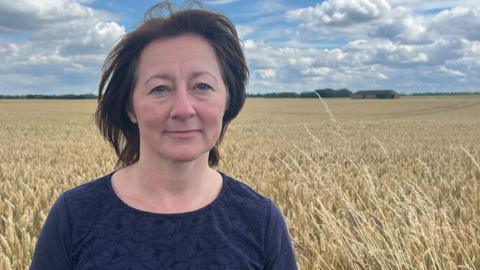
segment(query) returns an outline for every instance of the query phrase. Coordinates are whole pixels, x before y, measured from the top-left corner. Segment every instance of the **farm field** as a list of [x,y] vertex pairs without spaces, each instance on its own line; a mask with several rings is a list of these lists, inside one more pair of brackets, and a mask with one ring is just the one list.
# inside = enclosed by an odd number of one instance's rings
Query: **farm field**
[[[306,99],[248,99],[245,108],[229,127],[220,150],[221,158],[219,170],[245,182],[275,201],[285,215],[293,240],[300,269],[480,269],[480,96],[451,96],[447,97],[403,97],[397,100]],[[47,100],[0,100],[0,269],[27,269],[38,234],[50,207],[62,191],[113,171],[116,160],[114,153],[101,137],[94,124],[93,115],[97,101]]]

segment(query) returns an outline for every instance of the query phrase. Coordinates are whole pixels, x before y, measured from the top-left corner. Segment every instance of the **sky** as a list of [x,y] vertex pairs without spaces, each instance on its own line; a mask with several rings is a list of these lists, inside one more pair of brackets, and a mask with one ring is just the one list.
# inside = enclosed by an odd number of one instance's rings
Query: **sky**
[[[324,88],[346,88],[352,91],[378,89],[391,89],[406,94],[416,92],[441,92],[480,91],[480,7],[477,0],[450,1],[446,0],[330,0],[321,1],[300,0],[203,0],[205,7],[223,14],[230,18],[237,27],[250,71],[250,80],[247,87],[247,93],[289,92],[304,92]],[[103,60],[119,38],[141,24],[145,10],[158,1],[138,0],[0,0],[0,95],[46,94],[51,95],[96,93]],[[171,1],[180,7],[184,1]]]

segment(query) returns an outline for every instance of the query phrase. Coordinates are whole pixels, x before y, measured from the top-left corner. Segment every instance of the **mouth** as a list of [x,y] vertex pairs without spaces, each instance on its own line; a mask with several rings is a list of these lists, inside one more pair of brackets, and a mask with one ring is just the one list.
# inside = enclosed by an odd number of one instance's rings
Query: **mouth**
[[185,134],[197,132],[200,132],[200,130],[196,129],[190,129],[188,130],[167,130],[166,133],[179,134]]
[[198,133],[201,132],[199,129],[190,129],[186,130],[169,130],[165,131],[165,135],[166,134],[173,137],[182,138],[186,138],[194,136]]

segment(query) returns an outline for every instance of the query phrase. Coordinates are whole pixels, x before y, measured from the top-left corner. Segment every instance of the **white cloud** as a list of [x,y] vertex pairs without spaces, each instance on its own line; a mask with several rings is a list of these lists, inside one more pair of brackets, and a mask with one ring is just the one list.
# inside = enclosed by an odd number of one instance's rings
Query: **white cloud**
[[[289,40],[276,45],[266,42],[259,46],[256,39],[254,67],[276,67],[277,76],[275,80],[277,85],[281,85],[280,81],[292,83],[284,75],[290,75],[296,79],[298,87],[304,91],[318,87],[333,87],[341,85],[355,89],[390,88],[406,91],[441,90],[458,88],[478,89],[480,74],[480,8],[477,1],[422,1],[404,0],[380,1],[362,1],[330,0],[314,6],[287,11],[285,16],[292,23],[297,23],[296,28],[284,29]],[[281,55],[269,51],[282,51]],[[258,57],[261,51],[266,56]],[[326,44],[319,46],[320,41]]]
[[[314,48],[277,47],[266,43],[256,43],[255,48],[246,48],[246,54],[253,74],[249,88],[251,92],[272,91],[309,91],[314,89],[326,87],[339,88],[346,87],[352,90],[386,88],[404,91],[421,91],[444,89],[448,84],[455,81],[473,85],[480,66],[480,43],[463,40],[456,40],[440,39],[430,44],[403,44],[385,39],[354,40],[339,48],[330,49]],[[266,70],[275,70],[275,76],[266,76]]]
[[0,78],[5,81],[9,81],[11,84],[24,86],[33,87],[40,85],[50,84],[56,81],[55,77],[50,75],[34,76],[27,74],[23,74],[19,73],[17,74],[10,74],[0,75]]
[[300,56],[297,58],[290,58],[288,59],[288,63],[292,65],[301,65],[305,66],[306,65],[310,65],[314,63],[316,58],[307,56],[308,57],[302,56],[304,57]]
[[257,48],[257,44],[254,40],[250,39],[249,39],[244,42],[243,41],[243,45],[244,49],[253,49]]
[[480,40],[480,7],[468,7],[458,6],[441,12],[434,17],[429,26],[429,30],[440,36],[456,38],[465,38],[471,40]]
[[407,17],[397,18],[397,17],[386,20],[378,24],[374,29],[372,34],[374,37],[385,38],[393,41],[397,41],[403,43],[415,44],[424,43],[429,43],[433,40],[427,29],[425,21],[421,18],[410,16],[405,16]]
[[78,2],[73,0],[41,0],[37,1],[21,0],[10,1],[4,0],[0,0],[0,32],[20,32],[31,31],[41,29],[47,26],[84,18],[91,18],[101,14],[88,7],[84,6]]
[[[292,8],[292,4],[298,6],[296,1],[279,2],[274,0],[254,1],[239,10],[235,10],[234,18],[241,23],[237,27],[251,73],[249,91],[306,91],[324,87],[357,89],[389,88],[402,91],[456,89],[477,89],[480,82],[480,10],[477,0],[357,0],[330,0],[304,8]],[[87,6],[92,0],[22,0],[12,1],[0,0],[0,89],[0,93],[14,89],[26,93],[44,90],[51,92],[94,92],[102,60],[115,42],[125,31],[117,16]],[[206,3],[222,9],[235,0],[213,0]],[[234,15],[222,10],[227,16]]]
[[276,73],[274,69],[259,69],[255,71],[258,72],[259,75],[261,79],[267,79],[274,78],[276,77]]
[[420,1],[416,0],[388,0],[392,6],[401,6],[406,7],[412,10],[416,10],[420,12],[425,11],[437,10],[442,9],[448,9],[459,5],[464,6],[474,7],[478,6],[478,0],[460,0],[462,1],[456,0],[424,0]]
[[238,25],[240,26],[236,26],[236,29],[238,34],[241,40],[242,39],[246,38],[246,36],[254,32],[254,27],[249,25]]
[[311,27],[326,26],[330,26],[347,27],[355,24],[362,23],[378,19],[385,15],[391,8],[388,2],[384,0],[359,0],[355,1],[347,0],[327,0],[320,4],[318,4],[314,7],[310,7],[291,10],[286,13],[288,19],[300,21]]
[[307,75],[313,75],[317,77],[322,77],[326,75],[330,72],[330,69],[325,67],[316,67],[314,68],[308,68],[304,70],[301,71],[302,74]]
[[0,0],[0,32],[17,33],[27,33],[31,37],[26,39],[0,40],[0,51],[3,56],[0,60],[0,68],[4,79],[0,81],[0,91],[7,91],[11,92],[13,87],[16,91],[59,91],[68,89],[85,92],[93,92],[103,58],[120,36],[125,33],[124,28],[114,21],[114,16],[105,12],[94,10],[82,4],[89,1],[61,0],[25,1],[27,0],[9,1]]
[[376,39],[372,40],[359,40],[348,43],[343,50],[352,57],[354,62],[365,64],[369,64],[374,63],[397,68],[421,67],[427,65],[439,65],[456,58],[461,57],[463,51],[467,45],[461,41],[443,39],[439,39],[433,43],[416,45],[398,43],[383,39]]
[[333,87],[345,87],[348,80],[357,77],[363,76],[363,72],[360,71],[358,75],[353,69],[347,68],[352,66],[348,57],[341,49],[325,49],[282,47],[273,46],[262,42],[263,43],[257,43],[255,49],[246,48],[246,53],[249,65],[253,75],[249,86],[249,90],[254,92],[269,91],[307,91],[315,89],[322,86]]
[[446,74],[450,76],[457,77],[465,77],[465,74],[457,70],[450,69],[444,66],[439,66],[439,71]]
[[[472,5],[473,1],[462,1],[460,6],[451,1],[443,1],[445,5],[441,5],[442,1],[423,1],[422,2],[405,0],[399,1],[362,0],[363,1],[331,0],[310,7],[290,10],[285,13],[286,18],[293,22],[299,22],[303,32],[299,38],[293,37],[300,40],[306,37],[318,35],[327,36],[340,36],[351,39],[360,39],[369,37],[386,39],[403,44],[429,44],[440,38],[464,38],[470,40],[480,40],[480,7]],[[436,8],[441,6],[445,9],[433,13],[429,8]],[[419,11],[418,6],[424,7],[425,15]]]

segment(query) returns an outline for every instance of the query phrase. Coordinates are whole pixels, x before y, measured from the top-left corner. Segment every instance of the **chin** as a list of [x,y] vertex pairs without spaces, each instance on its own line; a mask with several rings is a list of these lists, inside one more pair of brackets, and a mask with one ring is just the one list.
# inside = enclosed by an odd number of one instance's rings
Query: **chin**
[[210,152],[202,153],[181,153],[177,152],[177,153],[171,155],[165,158],[174,162],[184,163],[187,162],[191,162],[204,159],[208,162],[208,153]]

